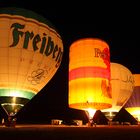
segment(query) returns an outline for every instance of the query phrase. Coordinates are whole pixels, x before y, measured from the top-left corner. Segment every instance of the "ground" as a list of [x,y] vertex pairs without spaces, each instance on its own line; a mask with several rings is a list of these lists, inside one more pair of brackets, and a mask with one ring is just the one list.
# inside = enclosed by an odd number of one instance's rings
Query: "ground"
[[57,125],[16,125],[16,127],[15,128],[11,127],[7,128],[9,127],[0,126],[0,138],[8,140],[8,139],[13,140],[19,139],[20,140],[36,139],[41,140],[123,140],[139,140],[140,136],[140,126],[136,125],[128,125],[106,126],[96,125],[96,127],[78,126],[69,126],[61,125],[63,126]]

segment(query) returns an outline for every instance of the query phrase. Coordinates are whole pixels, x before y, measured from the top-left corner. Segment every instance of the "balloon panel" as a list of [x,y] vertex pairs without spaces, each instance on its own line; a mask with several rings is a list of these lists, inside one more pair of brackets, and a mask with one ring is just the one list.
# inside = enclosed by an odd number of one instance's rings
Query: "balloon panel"
[[86,66],[92,67],[90,66],[106,68],[107,69],[110,65],[109,60],[110,62],[110,56],[109,47],[107,43],[101,40],[97,39],[92,39],[88,38],[90,39],[82,39],[74,42],[70,47],[70,59],[69,70],[82,67],[88,67]]
[[[81,79],[72,80],[69,84],[69,106],[73,108],[82,109],[92,108],[99,109],[109,108],[110,106],[110,96],[107,92],[104,86],[103,85],[103,80],[105,83],[109,82],[105,79],[97,78],[79,78]],[[107,86],[107,85],[108,84],[104,85]]]
[[109,46],[103,41],[98,39],[88,38],[86,39],[82,39],[75,42],[70,46],[70,52],[69,57],[70,55],[69,68],[69,106],[73,108],[80,109],[86,109],[91,108],[98,109],[111,107],[111,101],[110,84],[109,82],[110,78],[110,59]]
[[[11,93],[15,92],[14,97],[19,97],[24,98],[30,99],[42,89],[46,85],[56,72],[61,62],[62,58],[63,50],[63,46],[61,38],[54,28],[45,22],[41,22],[41,19],[37,20],[39,16],[35,13],[24,9],[15,9],[10,10],[0,10],[0,93],[2,97],[13,97]],[[31,13],[35,17],[35,18],[30,17]],[[25,13],[25,16],[22,15]]]

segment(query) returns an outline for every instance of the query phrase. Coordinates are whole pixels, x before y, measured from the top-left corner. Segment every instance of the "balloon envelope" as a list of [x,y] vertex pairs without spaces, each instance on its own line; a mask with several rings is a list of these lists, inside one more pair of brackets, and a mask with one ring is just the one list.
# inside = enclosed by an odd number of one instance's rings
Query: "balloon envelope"
[[110,56],[109,47],[107,43],[99,39],[91,38],[84,38],[86,39],[81,39],[73,43],[70,47],[70,52],[69,57],[70,55],[69,68],[69,107],[77,109],[88,110],[90,111],[88,112],[92,114],[96,111],[91,111],[94,109],[102,109],[111,107],[112,99],[111,100],[110,87]]
[[128,100],[132,94],[134,85],[134,79],[132,74],[130,70],[124,66],[120,64],[116,63],[110,63],[111,69],[111,80],[112,96],[112,106],[111,108],[102,110],[103,113],[104,111],[105,116],[109,118],[110,119],[111,119],[115,116]]
[[63,50],[63,46],[62,41],[60,36],[50,22],[45,19],[41,16],[31,11],[23,9],[17,8],[4,8],[0,10],[0,102],[8,114],[13,114],[17,113],[20,108],[22,107],[46,85],[56,72],[59,67],[60,63],[62,59]]

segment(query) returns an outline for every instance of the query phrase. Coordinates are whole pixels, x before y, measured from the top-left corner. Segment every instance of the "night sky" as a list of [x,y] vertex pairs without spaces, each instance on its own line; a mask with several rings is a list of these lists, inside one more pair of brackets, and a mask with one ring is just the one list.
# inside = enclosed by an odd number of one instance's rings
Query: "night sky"
[[[80,1],[76,3],[73,1],[58,1],[52,0],[44,2],[46,0],[22,0],[14,0],[10,1],[8,0],[4,0],[0,2],[0,7],[13,7],[24,8],[35,12],[41,15],[50,21],[56,28],[58,32],[62,38],[64,47],[64,53],[61,65],[55,75],[51,80],[25,107],[17,114],[20,121],[24,120],[33,120],[34,122],[41,121],[45,121],[49,118],[53,118],[74,117],[81,112],[77,110],[72,110],[68,108],[68,73],[69,51],[69,47],[73,41],[81,38],[90,37],[94,37],[102,39],[107,42],[110,47],[110,61],[113,62],[119,63],[127,67],[133,73],[140,73],[140,63],[139,65],[140,55],[139,50],[140,46],[139,42],[140,34],[139,36],[140,26],[139,22],[140,12],[136,3],[124,3],[116,1],[110,2],[112,3],[106,2],[107,3],[100,1],[96,2],[92,1]],[[83,117],[82,115],[78,117]]]

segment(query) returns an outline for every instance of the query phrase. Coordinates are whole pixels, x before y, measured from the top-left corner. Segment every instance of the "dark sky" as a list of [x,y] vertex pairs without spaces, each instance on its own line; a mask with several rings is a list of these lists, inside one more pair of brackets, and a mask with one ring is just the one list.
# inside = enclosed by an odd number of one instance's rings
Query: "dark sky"
[[50,21],[55,26],[62,38],[64,47],[64,53],[62,62],[60,67],[52,79],[25,107],[19,113],[19,118],[32,118],[45,119],[51,116],[63,116],[67,111],[67,116],[71,116],[75,113],[68,109],[68,77],[69,47],[73,41],[81,38],[90,37],[94,37],[102,39],[108,43],[110,47],[110,55],[111,53],[110,61],[113,62],[119,63],[125,66],[130,69],[132,73],[140,73],[140,65],[139,63],[140,59],[140,55],[139,50],[140,46],[139,41],[140,43],[140,25],[139,23],[140,11],[136,3],[129,2],[127,1],[123,3],[118,1],[109,2],[97,1],[99,2],[86,0],[82,1],[67,1],[43,0],[8,0],[4,0],[0,2],[0,7],[15,7],[28,9],[33,11],[41,15]]

